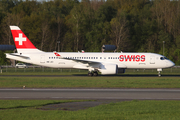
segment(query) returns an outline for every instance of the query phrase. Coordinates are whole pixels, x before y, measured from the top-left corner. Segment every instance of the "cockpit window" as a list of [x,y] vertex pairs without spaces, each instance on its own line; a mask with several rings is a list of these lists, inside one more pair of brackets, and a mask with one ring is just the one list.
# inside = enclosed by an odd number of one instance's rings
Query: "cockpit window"
[[164,60],[164,57],[160,57],[161,60]]
[[164,57],[160,57],[161,60],[168,60],[168,58]]

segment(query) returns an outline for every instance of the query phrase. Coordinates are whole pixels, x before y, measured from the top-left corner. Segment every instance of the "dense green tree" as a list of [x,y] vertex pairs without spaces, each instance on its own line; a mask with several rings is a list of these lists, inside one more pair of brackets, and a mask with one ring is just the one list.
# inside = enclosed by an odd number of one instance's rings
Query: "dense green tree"
[[111,29],[112,33],[111,34],[111,38],[113,42],[112,43],[117,46],[117,51],[121,50],[122,51],[128,51],[129,43],[130,43],[129,40],[129,33],[128,22],[126,13],[123,11],[118,11],[118,12],[115,18],[112,19],[110,23],[111,25]]
[[164,48],[164,55],[172,60],[179,65],[180,63],[179,59],[180,55],[179,51],[180,47],[180,1],[160,0],[89,0],[55,0],[39,2],[35,0],[0,0],[0,44],[14,44],[9,27],[11,25],[18,25],[33,43],[38,48],[44,51],[58,51],[58,41],[60,41],[60,51],[78,51],[82,50],[89,51],[101,51],[101,46],[104,44],[112,44],[117,45],[118,51],[149,52],[153,52],[163,54],[163,41],[165,41]]
[[[106,37],[109,35],[110,31],[110,22],[112,18],[116,15],[116,11],[111,5],[105,4],[103,5],[96,11],[95,16],[94,23],[92,25],[92,30],[87,33],[86,36],[87,41],[86,42],[85,47],[89,49],[87,50],[94,51],[99,51],[101,50],[101,46],[104,44],[106,44],[105,41],[108,41],[107,38],[109,39],[109,37]],[[107,29],[104,29],[105,28]]]
[[1,50],[0,52],[0,66],[3,65],[5,65],[7,63],[6,60],[6,56]]

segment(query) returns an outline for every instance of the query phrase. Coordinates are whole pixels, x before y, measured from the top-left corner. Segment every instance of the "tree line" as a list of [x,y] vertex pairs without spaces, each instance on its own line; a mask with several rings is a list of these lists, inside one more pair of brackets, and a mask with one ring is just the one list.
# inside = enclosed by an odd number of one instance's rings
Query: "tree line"
[[117,46],[117,51],[130,52],[150,52],[163,54],[178,65],[180,65],[180,1],[164,0],[80,0],[82,1],[74,0],[53,0],[45,2],[45,1],[40,2],[33,0],[28,0],[24,1],[20,0],[0,0],[0,44],[7,44],[12,45],[14,44],[10,30],[8,25],[15,25],[19,26],[37,48],[44,51],[58,51],[58,43],[59,45],[59,51],[64,52],[75,52],[83,50],[86,52],[100,52],[103,44],[111,44]]

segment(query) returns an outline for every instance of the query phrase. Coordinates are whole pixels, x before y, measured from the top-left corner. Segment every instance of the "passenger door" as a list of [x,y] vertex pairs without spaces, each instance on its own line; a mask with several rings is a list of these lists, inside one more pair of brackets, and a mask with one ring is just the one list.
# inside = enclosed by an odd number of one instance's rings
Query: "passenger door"
[[40,63],[45,63],[45,57],[46,56],[42,55],[40,57]]
[[155,57],[154,56],[150,56],[150,64],[155,64]]

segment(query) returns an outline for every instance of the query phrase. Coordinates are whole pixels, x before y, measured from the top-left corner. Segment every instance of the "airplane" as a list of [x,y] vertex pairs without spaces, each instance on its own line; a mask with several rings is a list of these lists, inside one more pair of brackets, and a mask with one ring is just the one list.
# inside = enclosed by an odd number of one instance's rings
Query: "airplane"
[[102,75],[114,75],[120,73],[125,73],[125,69],[157,69],[159,77],[160,76],[161,76],[160,72],[165,68],[169,68],[174,66],[175,64],[164,56],[159,54],[153,53],[146,53],[126,52],[114,53],[110,52],[106,53],[105,51],[104,53],[98,52],[55,52],[57,51],[51,52],[45,52],[40,50],[36,48],[28,38],[21,30],[18,26],[10,26],[11,31],[15,44],[17,51],[17,53],[6,53],[6,58],[24,62],[26,63],[35,64],[41,66],[56,68],[69,68],[82,69],[86,69],[90,72],[88,72],[88,76],[98,76],[98,72],[101,72]]

